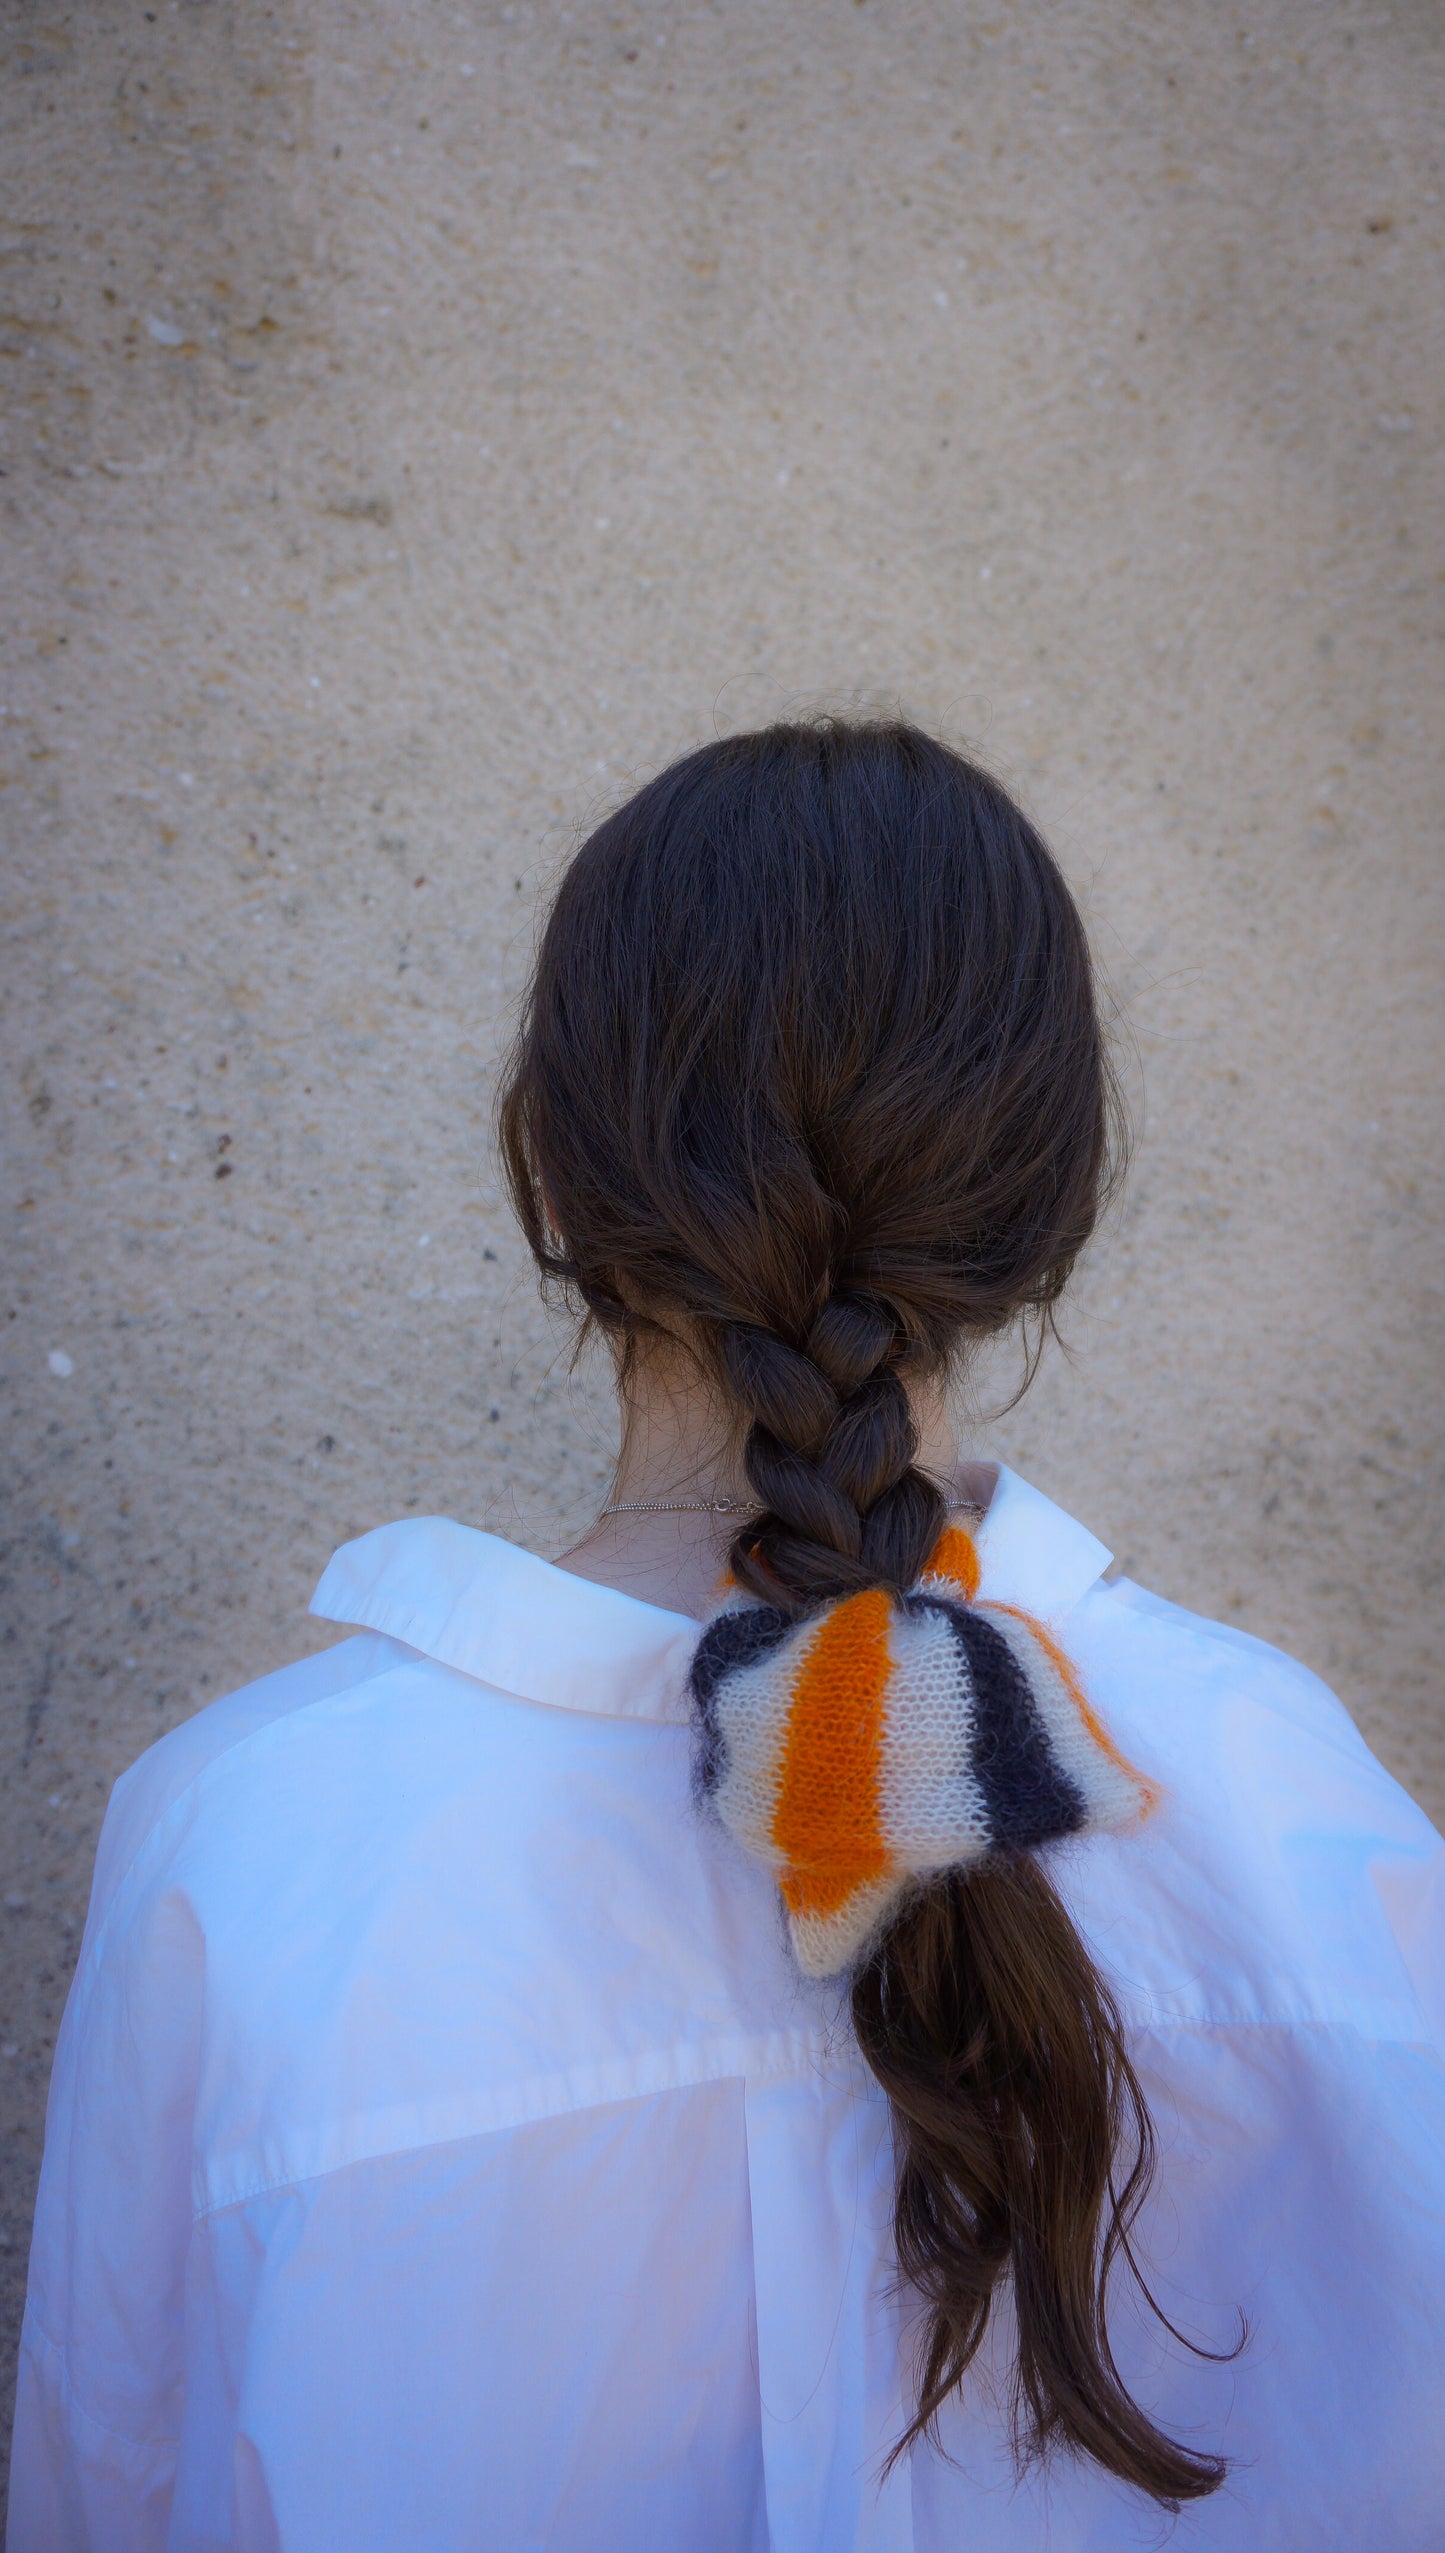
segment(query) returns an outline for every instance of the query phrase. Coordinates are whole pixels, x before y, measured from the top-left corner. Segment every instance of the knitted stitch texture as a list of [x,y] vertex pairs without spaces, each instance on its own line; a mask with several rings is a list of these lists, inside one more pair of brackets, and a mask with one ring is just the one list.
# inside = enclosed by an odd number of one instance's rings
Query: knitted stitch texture
[[1071,1835],[1126,1828],[1149,1814],[1160,1794],[1116,1748],[1086,1697],[1076,1671],[1043,1623],[1012,1605],[977,1601],[980,1563],[970,1534],[948,1526],[902,1605],[878,1588],[839,1601],[802,1621],[745,1596],[728,1601],[704,1632],[691,1669],[699,1785],[737,1841],[776,1872],[796,1956],[806,1972],[823,1978],[852,1969],[915,1882],[1001,1849],[1034,1847]]

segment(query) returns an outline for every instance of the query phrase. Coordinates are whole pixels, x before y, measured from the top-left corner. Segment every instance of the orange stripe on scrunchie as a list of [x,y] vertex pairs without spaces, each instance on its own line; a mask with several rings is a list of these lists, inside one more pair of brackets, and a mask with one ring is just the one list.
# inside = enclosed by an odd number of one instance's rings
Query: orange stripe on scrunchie
[[881,1824],[880,1777],[884,1736],[884,1695],[892,1664],[888,1635],[893,1607],[887,1591],[873,1588],[837,1604],[823,1616],[799,1664],[787,1720],[771,1839],[787,1865],[781,1883],[785,1903],[794,1916],[833,1914],[860,1888],[880,1879],[891,1866]]
[[972,1601],[977,1594],[980,1582],[980,1563],[973,1537],[962,1527],[947,1524],[940,1535],[921,1574],[924,1578],[937,1577],[958,1588],[966,1601]]

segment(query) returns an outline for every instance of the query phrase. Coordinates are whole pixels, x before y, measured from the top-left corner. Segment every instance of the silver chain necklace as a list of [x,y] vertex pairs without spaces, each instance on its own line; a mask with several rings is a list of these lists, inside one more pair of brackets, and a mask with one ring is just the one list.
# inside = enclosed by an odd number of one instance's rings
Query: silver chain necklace
[[716,1502],[669,1500],[630,1502],[616,1502],[604,1507],[600,1512],[601,1518],[622,1514],[655,1514],[667,1512],[700,1512],[721,1515],[749,1512],[746,1502],[726,1499]]
[[[724,1499],[716,1502],[672,1500],[629,1502],[613,1502],[599,1511],[599,1519],[621,1514],[655,1514],[671,1512],[695,1512],[726,1515],[756,1512],[757,1502]],[[971,1515],[981,1519],[985,1512],[974,1500],[960,1500],[950,1504],[947,1513]]]

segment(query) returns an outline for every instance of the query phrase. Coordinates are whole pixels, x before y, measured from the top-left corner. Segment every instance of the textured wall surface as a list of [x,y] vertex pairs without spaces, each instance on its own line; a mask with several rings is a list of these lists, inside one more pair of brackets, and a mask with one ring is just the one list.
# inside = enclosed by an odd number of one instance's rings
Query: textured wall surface
[[540,885],[588,819],[674,750],[791,705],[897,702],[985,754],[1040,818],[1078,887],[1128,1030],[1143,1133],[1128,1201],[1081,1281],[1069,1339],[1015,1415],[979,1429],[1159,1590],[1288,1645],[1332,1679],[1386,1760],[1439,1813],[1445,1786],[1432,1582],[1439,1389],[1440,785],[1427,756],[1438,653],[1442,65],[1434,0],[1357,7],[1330,0],[612,0],[614,5],[368,0],[11,0],[3,19],[3,698],[0,811],[7,846],[5,1411],[4,2260],[17,2304],[47,2072],[108,1785],[139,1748],[214,1694],[326,1637],[302,1608],[334,1543],[397,1512],[442,1509],[555,1550],[592,1509],[607,1468],[607,1412],[539,1311],[486,1154],[488,1097]]

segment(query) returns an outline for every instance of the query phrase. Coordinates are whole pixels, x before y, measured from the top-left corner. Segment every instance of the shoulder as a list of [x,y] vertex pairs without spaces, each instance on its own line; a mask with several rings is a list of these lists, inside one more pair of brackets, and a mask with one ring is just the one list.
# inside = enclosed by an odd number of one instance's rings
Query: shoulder
[[208,1785],[242,1759],[248,1743],[268,1730],[313,1712],[334,1698],[353,1693],[392,1670],[407,1654],[397,1641],[364,1632],[335,1642],[317,1654],[287,1664],[214,1701],[158,1739],[119,1776],[112,1790],[98,1850],[92,1904],[111,1900],[158,1833]]
[[[503,2125],[511,2116],[658,2087],[656,2064],[693,2065],[687,2049],[733,2047],[742,2026],[771,2028],[791,1989],[780,1980],[772,1893],[762,1873],[722,1871],[720,1843],[692,1812],[687,1725],[542,1702],[374,1629],[217,1703],[152,1749],[116,1787],[77,1996],[174,2015],[178,1942],[218,2088],[210,2132],[253,2163],[258,2117],[276,2153],[310,2154],[308,2122],[333,2120],[344,2089],[350,2121],[406,2113]],[[447,1589],[445,1610],[415,1631],[499,1665],[506,1607],[469,1578]],[[514,1610],[514,1667],[531,1674],[531,1610]],[[217,2163],[207,2188],[237,2187],[235,2172]],[[605,1606],[596,1676],[608,1674]],[[415,1572],[391,1591],[412,1603]]]
[[[218,1961],[217,1944],[242,1942],[252,1964],[268,1949],[284,1965],[302,1940],[360,1941],[383,1907],[396,1923],[450,1923],[465,1899],[468,1921],[492,1947],[514,1926],[519,1904],[539,1898],[537,1872],[559,1857],[570,1878],[555,1907],[558,1927],[575,1926],[581,1906],[604,1924],[628,1863],[647,1871],[687,1850],[688,1740],[685,1728],[547,1705],[380,1629],[368,1628],[215,1702],[150,1747],[116,1783],[102,1833],[81,1970],[163,1903],[181,1904]],[[474,1584],[454,1646],[498,1645],[486,1590]],[[394,1592],[414,1594],[418,1574],[411,1568]],[[586,1838],[586,1851],[566,1847],[568,1835]],[[435,1536],[422,1553],[436,1561]]]
[[1172,1773],[1191,1790],[1227,1775],[1237,1797],[1244,1785],[1281,1811],[1304,1782],[1326,1790],[1339,1816],[1374,1815],[1438,1846],[1440,1839],[1426,1817],[1374,1755],[1345,1706],[1319,1675],[1292,1655],[1237,1627],[1200,1616],[1126,1579],[1098,1586],[1078,1609],[1071,1628],[1083,1664],[1105,1679],[1118,1712],[1147,1729],[1149,1742],[1166,1753]]
[[686,1671],[697,1626],[608,1589],[591,1586],[497,1536],[439,1517],[399,1520],[344,1545],[331,1559],[310,1609],[360,1634],[215,1703],[153,1747],[117,1784],[103,1834],[91,1915],[147,1886],[184,1897],[207,1934],[249,1927],[257,1938],[267,1896],[335,1925],[394,1887],[411,1903],[445,1899],[456,1870],[466,1866],[471,1896],[515,1897],[519,1871],[538,1864],[537,1837],[588,1831],[587,1874],[646,1838],[672,1837],[687,1789]]
[[1117,1743],[1163,1787],[1163,1803],[1142,1833],[1091,1854],[1079,1880],[1098,1922],[1128,1941],[1127,1963],[1141,1988],[1140,2011],[1182,2018],[1347,2025],[1394,2038],[1445,2038],[1445,1845],[1427,1817],[1374,1755],[1339,1700],[1313,1671],[1267,1643],[1123,1582],[1098,1585],[1076,1608],[1067,1627],[1069,1644]]
[[1375,1764],[1343,1704],[1318,1674],[1293,1656],[1239,1627],[1196,1614],[1124,1577],[1112,1583],[1099,1582],[1076,1616],[1083,1639],[1100,1647],[1122,1674],[1167,1672],[1180,1689],[1279,1718],[1342,1750],[1361,1763]]

